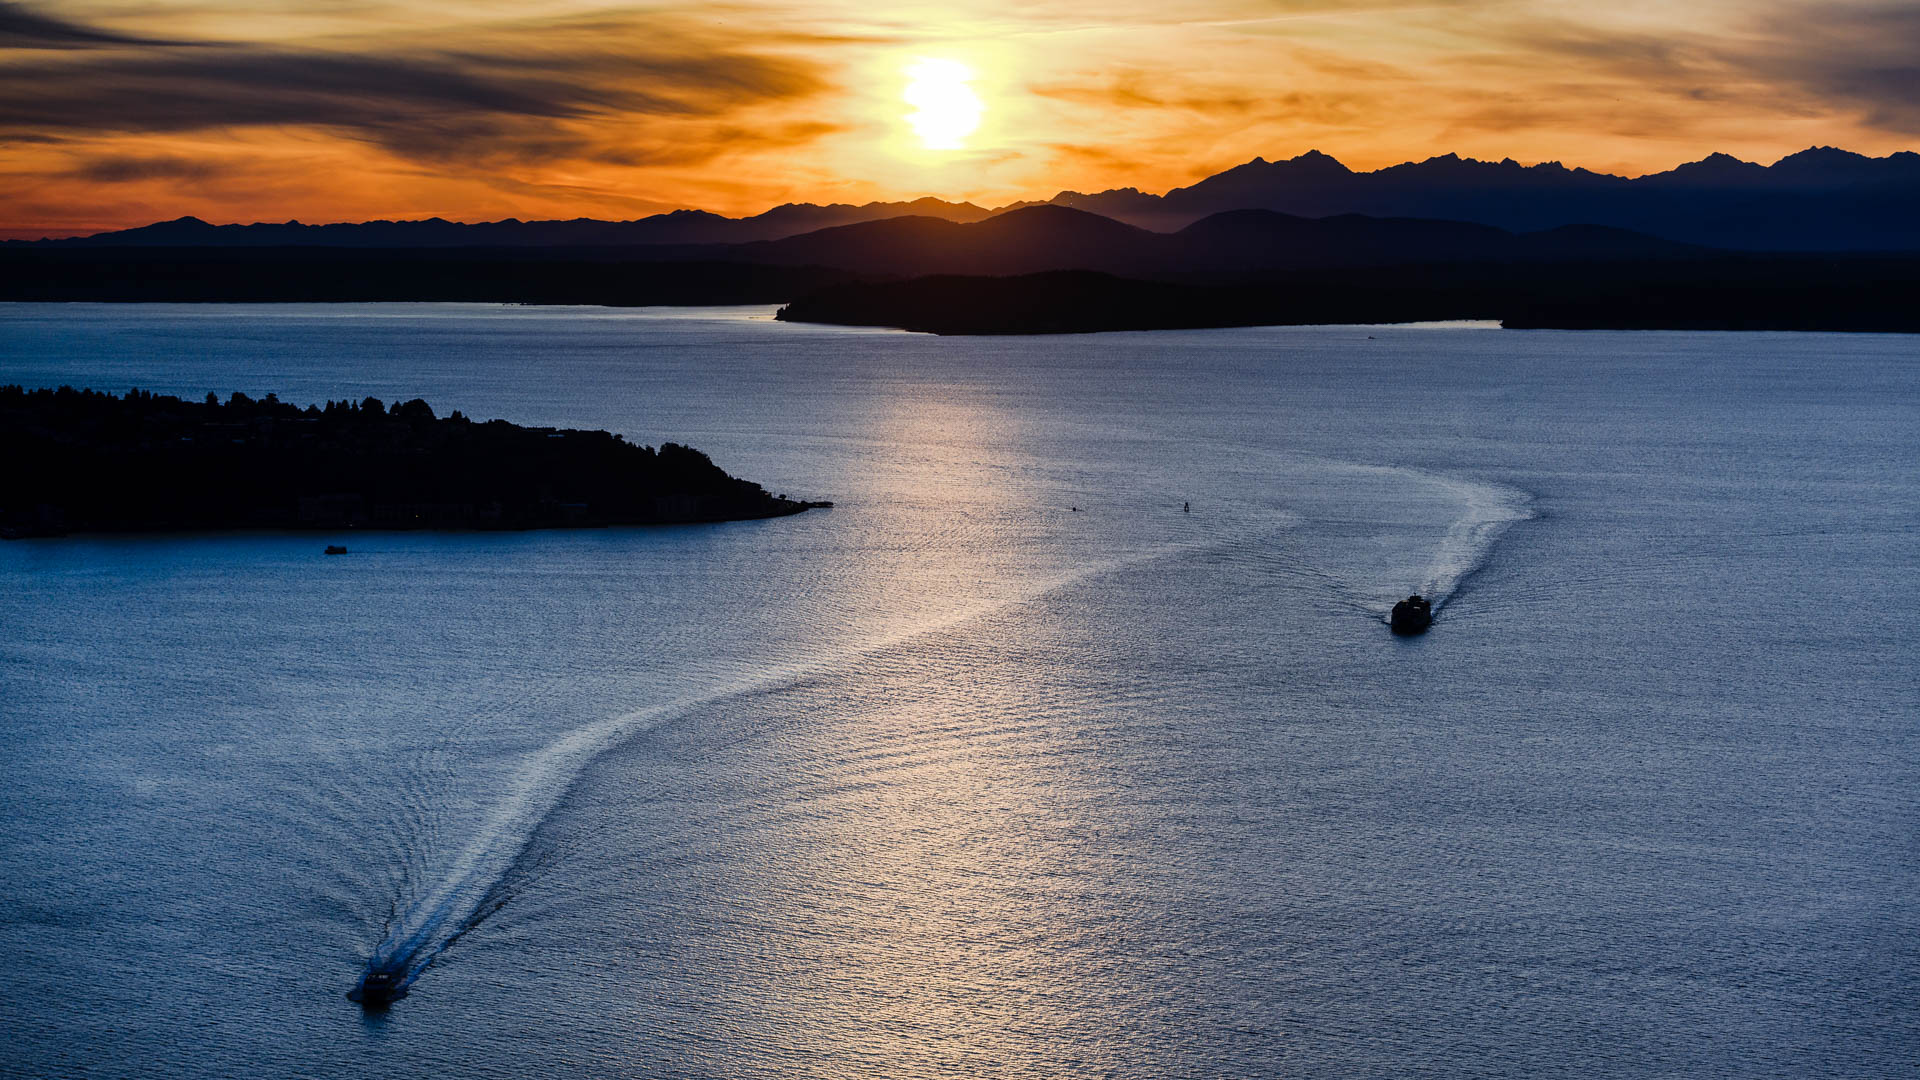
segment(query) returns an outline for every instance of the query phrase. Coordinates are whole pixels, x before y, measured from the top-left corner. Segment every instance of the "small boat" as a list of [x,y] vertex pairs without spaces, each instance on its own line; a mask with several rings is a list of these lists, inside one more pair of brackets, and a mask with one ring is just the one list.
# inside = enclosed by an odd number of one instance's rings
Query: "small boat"
[[1413,635],[1422,633],[1428,629],[1432,620],[1430,602],[1422,596],[1415,594],[1395,604],[1390,615],[1390,627],[1393,633],[1400,635]]
[[348,553],[348,549],[344,546],[338,545],[328,545],[325,549],[325,554],[330,555],[340,555]]
[[357,986],[346,996],[369,1010],[383,1008],[406,993],[401,971],[374,969],[370,968],[362,977]]

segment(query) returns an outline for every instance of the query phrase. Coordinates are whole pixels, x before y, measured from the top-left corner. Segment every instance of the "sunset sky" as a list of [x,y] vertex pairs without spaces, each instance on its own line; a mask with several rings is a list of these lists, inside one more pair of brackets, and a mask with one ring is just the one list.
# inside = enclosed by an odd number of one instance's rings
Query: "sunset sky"
[[932,195],[988,205],[1121,185],[1161,192],[1258,155],[1278,159],[1316,148],[1363,169],[1450,152],[1642,174],[1719,151],[1766,162],[1818,143],[1882,155],[1920,142],[1920,4],[1845,0],[1396,3],[1388,0],[971,0],[963,4],[767,0],[661,5],[473,0],[33,0],[0,3],[0,236],[68,235],[192,214],[214,221],[634,217],[685,206],[753,214],[785,201],[863,201]]

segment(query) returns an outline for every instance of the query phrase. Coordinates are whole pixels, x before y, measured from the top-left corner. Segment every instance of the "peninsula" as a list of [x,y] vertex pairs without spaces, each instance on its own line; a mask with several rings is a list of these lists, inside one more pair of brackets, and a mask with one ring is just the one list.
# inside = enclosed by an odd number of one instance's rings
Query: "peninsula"
[[0,455],[20,465],[0,476],[0,536],[11,538],[88,531],[124,532],[244,529],[518,529],[728,521],[781,516],[830,505],[768,494],[760,485],[730,476],[695,448],[665,442],[656,450],[605,431],[521,427],[502,420],[473,421],[456,411],[442,419],[419,398],[389,407],[376,398],[298,407],[269,395],[257,401],[241,393],[195,401],[134,390],[123,396],[66,387],[55,390],[0,386]]
[[1508,329],[1920,332],[1920,312],[1911,301],[1920,291],[1920,260],[1899,256],[1728,255],[1716,258],[1540,263],[1449,263],[1263,271],[1163,279],[1135,278],[1089,271],[1053,271],[1012,276],[933,275],[902,280],[854,281],[817,289],[778,309],[781,321],[887,327],[949,335],[1077,333],[1281,325],[1397,323],[1463,319],[1499,321]]

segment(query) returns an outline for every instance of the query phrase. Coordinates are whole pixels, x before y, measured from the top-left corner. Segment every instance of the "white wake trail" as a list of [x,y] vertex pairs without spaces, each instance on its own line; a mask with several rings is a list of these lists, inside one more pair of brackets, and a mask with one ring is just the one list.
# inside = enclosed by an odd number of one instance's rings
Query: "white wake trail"
[[731,698],[789,684],[845,666],[848,662],[1019,604],[1027,603],[1084,580],[1201,546],[1192,542],[1160,545],[1137,554],[1109,559],[1029,583],[1011,595],[976,602],[936,618],[813,660],[766,670],[726,683],[710,692],[614,716],[577,728],[530,755],[481,828],[434,887],[399,917],[370,956],[367,969],[394,972],[402,988],[410,984],[452,940],[472,925],[491,891],[520,859],[541,822],[549,816],[585,768],[604,753],[678,715]]
[[1314,523],[1325,523],[1343,546],[1330,546],[1308,555],[1323,572],[1326,581],[1361,609],[1387,622],[1391,605],[1414,591],[1428,598],[1436,612],[1454,596],[1464,579],[1487,564],[1497,542],[1510,526],[1535,516],[1529,493],[1500,483],[1405,466],[1362,463],[1300,455],[1286,461],[1299,483],[1289,503],[1310,530]]
[[1461,580],[1485,564],[1498,538],[1515,523],[1534,517],[1530,497],[1522,491],[1499,484],[1407,470],[1456,494],[1465,506],[1464,513],[1449,526],[1428,567],[1421,592],[1430,600],[1437,611],[1457,592]]
[[[1081,581],[1219,541],[1215,539],[1163,544],[1135,554],[1107,559],[1026,584],[1007,595],[976,601],[944,615],[808,661],[763,670],[723,684],[709,692],[609,717],[573,730],[529,755],[484,823],[436,885],[397,919],[368,961],[369,970],[393,971],[406,985],[419,976],[436,955],[473,924],[492,890],[521,858],[541,822],[548,817],[587,766],[614,747],[681,714],[735,697],[786,685],[845,666],[848,662],[1041,597]],[[1410,477],[1444,492],[1463,507],[1422,571],[1421,590],[1438,610],[1454,594],[1461,580],[1483,565],[1498,537],[1513,524],[1533,516],[1526,493],[1497,484],[1399,467],[1323,462],[1339,472],[1401,482]]]

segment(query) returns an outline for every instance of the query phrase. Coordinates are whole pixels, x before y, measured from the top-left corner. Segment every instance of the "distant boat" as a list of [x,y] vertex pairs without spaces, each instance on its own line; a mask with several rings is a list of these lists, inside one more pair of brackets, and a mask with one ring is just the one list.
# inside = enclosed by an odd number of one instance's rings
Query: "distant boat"
[[1415,594],[1395,604],[1390,614],[1390,627],[1393,633],[1400,635],[1414,635],[1422,633],[1428,629],[1432,620],[1430,602],[1422,596]]
[[325,554],[330,555],[340,555],[348,553],[348,549],[344,546],[338,545],[328,545],[325,549]]
[[365,1008],[374,1009],[383,1008],[406,993],[401,980],[402,971],[371,969],[365,973],[357,986],[347,994],[349,999],[357,1002]]

